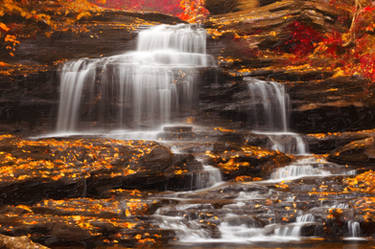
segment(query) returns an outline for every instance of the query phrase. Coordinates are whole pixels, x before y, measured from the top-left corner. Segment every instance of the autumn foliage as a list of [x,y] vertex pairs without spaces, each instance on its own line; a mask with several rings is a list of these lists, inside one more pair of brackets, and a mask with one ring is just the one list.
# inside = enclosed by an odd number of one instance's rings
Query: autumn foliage
[[22,1],[12,0],[2,0],[0,6],[0,39],[3,49],[5,48],[11,56],[14,56],[14,52],[18,44],[20,43],[18,38],[31,38],[38,33],[44,33],[47,37],[56,31],[64,31],[71,30],[77,32],[81,31],[79,26],[74,24],[82,18],[90,16],[101,11],[99,7],[85,0],[65,0],[43,1],[21,0]]
[[[296,56],[292,63],[303,63],[312,64],[312,66],[325,66],[336,72],[336,76],[349,75],[360,75],[369,79],[375,82],[375,54],[374,50],[375,42],[375,5],[371,3],[356,5],[342,1],[333,1],[331,7],[339,8],[351,11],[352,19],[347,19],[340,17],[336,20],[346,27],[347,23],[351,24],[346,33],[333,29],[329,32],[323,32],[302,21],[295,21],[290,24],[287,29],[290,33],[289,39],[282,45],[281,50]],[[313,62],[320,61],[316,65]],[[325,64],[321,64],[323,60]]]
[[16,49],[20,42],[20,38],[32,38],[38,34],[42,34],[48,37],[52,35],[54,31],[72,31],[77,33],[87,31],[83,26],[78,23],[81,19],[90,17],[99,14],[106,8],[113,8],[128,11],[154,11],[177,16],[184,20],[195,22],[200,20],[206,16],[209,12],[203,7],[204,3],[203,0],[162,0],[158,1],[148,0],[55,0],[45,1],[23,0],[0,0],[0,49],[6,50],[9,55],[13,56]]
[[162,13],[176,16],[186,21],[190,21],[194,22],[207,15],[208,11],[205,9],[203,0],[161,0],[157,1],[151,0],[92,0],[92,2],[100,6],[108,8],[122,9],[128,11],[149,11],[158,12]]

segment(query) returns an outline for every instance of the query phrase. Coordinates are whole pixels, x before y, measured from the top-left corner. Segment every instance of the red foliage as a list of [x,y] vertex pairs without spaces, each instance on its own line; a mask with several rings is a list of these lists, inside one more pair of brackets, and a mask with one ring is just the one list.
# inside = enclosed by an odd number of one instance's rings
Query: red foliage
[[375,81],[375,53],[370,53],[372,54],[367,54],[360,56],[359,57],[359,61],[361,69],[361,72],[363,76],[372,80],[373,81]]
[[364,36],[358,39],[357,38],[356,46],[354,50],[354,58],[359,62],[360,72],[363,76],[372,80],[373,81],[375,81],[375,51],[373,51],[372,47],[374,40],[371,39],[371,36],[367,35],[364,35]]
[[329,55],[333,57],[337,57],[338,49],[342,48],[343,44],[342,36],[340,32],[335,31],[331,33],[327,33],[323,39],[322,42],[326,47],[326,51],[325,52]]
[[299,56],[303,56],[313,52],[316,43],[322,41],[323,38],[322,35],[310,26],[304,24],[298,21],[294,21],[293,23],[289,24],[288,29],[291,30],[291,37],[285,44],[289,51],[288,52],[295,54]]
[[370,13],[374,11],[375,9],[375,7],[371,6],[366,6],[363,10],[363,12],[370,12]]

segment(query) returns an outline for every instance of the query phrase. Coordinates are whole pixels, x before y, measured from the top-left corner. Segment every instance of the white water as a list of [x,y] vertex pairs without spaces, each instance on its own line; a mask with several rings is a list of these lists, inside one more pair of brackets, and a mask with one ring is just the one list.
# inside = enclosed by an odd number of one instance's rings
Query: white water
[[289,132],[289,127],[288,123],[290,104],[289,97],[283,85],[279,83],[270,81],[264,81],[248,77],[244,79],[248,82],[248,86],[250,91],[251,103],[255,106],[251,109],[256,110],[251,114],[252,119],[251,121],[256,130],[255,133],[264,134],[268,136],[273,143],[273,149],[286,153],[293,154],[303,155],[308,153],[308,147],[305,143],[300,135],[295,133]]
[[140,31],[137,42],[137,51],[129,52],[124,54],[98,59],[90,59],[86,58],[66,63],[61,70],[60,102],[58,114],[57,127],[57,132],[78,131],[84,123],[85,130],[89,126],[114,129],[123,128],[142,129],[146,127],[153,128],[169,122],[174,116],[188,115],[195,103],[197,77],[199,77],[199,68],[215,66],[214,58],[206,54],[206,34],[205,30],[196,26],[182,24],[173,26],[167,25],[161,25]]
[[344,240],[365,240],[365,238],[360,237],[361,234],[360,223],[356,221],[350,220],[347,224],[349,233],[349,237],[344,238]]
[[[169,26],[161,25],[139,32],[137,51],[100,59],[84,59],[66,63],[62,69],[60,102],[57,126],[58,132],[72,132],[79,131],[82,122],[92,123],[96,127],[105,128],[109,124],[112,128],[106,135],[124,139],[156,139],[158,131],[144,131],[144,127],[157,128],[193,108],[198,69],[215,65],[214,59],[206,54],[206,35],[204,30],[194,26],[186,25]],[[296,222],[283,225],[279,224],[270,224],[263,227],[252,225],[234,225],[227,221],[234,218],[241,220],[243,216],[239,216],[227,210],[225,218],[217,227],[221,237],[215,240],[208,231],[202,228],[198,219],[192,220],[177,213],[173,216],[166,214],[170,211],[183,211],[198,205],[200,209],[203,204],[185,204],[172,207],[163,207],[156,212],[155,217],[159,219],[161,228],[175,230],[181,242],[218,242],[245,243],[259,241],[270,242],[291,241],[300,240],[301,227],[314,221],[314,216],[310,214],[301,215],[296,218]],[[265,129],[276,150],[294,154],[306,154],[308,150],[300,135],[288,132],[288,122],[289,98],[283,86],[277,83],[248,79],[252,98],[261,100],[261,107],[254,117],[258,129]],[[300,161],[295,164],[276,170],[270,178],[276,181],[291,180],[308,176],[317,176],[322,177],[330,175],[329,171],[310,165],[308,161]],[[207,188],[222,182],[220,171],[216,168],[205,165],[202,171],[193,173],[191,188]],[[255,190],[251,192],[240,192],[233,205],[245,209],[247,200],[262,199],[268,198]],[[351,237],[356,238],[360,236],[359,222],[349,222],[348,227]]]
[[278,180],[282,181],[293,180],[305,177],[310,177],[315,176],[319,177],[328,176],[332,174],[328,171],[316,168],[310,165],[290,165],[285,167],[279,168],[271,175],[271,180]]
[[287,131],[288,127],[288,116],[287,118],[289,103],[289,96],[286,94],[285,89],[281,84],[275,82],[269,81],[264,81],[253,78],[244,78],[248,82],[248,88],[249,86],[251,100],[255,103],[261,103],[261,108],[258,108],[258,105],[254,108],[256,111],[252,116],[255,123],[257,129],[275,131]]
[[[271,224],[264,227],[258,227],[244,224],[236,225],[231,224],[231,220],[241,223],[244,218],[233,214],[227,214],[218,227],[220,234],[219,238],[212,238],[211,236],[206,230],[200,229],[200,225],[198,221],[191,221],[187,222],[183,218],[166,216],[162,215],[166,210],[159,209],[157,215],[162,218],[161,227],[167,229],[174,229],[177,233],[180,242],[189,243],[230,243],[245,244],[255,242],[282,242],[297,241],[301,240],[301,230],[304,225],[313,223],[316,220],[312,214],[307,214],[296,217],[296,222],[283,225],[277,224]],[[188,205],[177,206],[175,210],[186,210],[190,208],[196,208],[200,206]]]
[[200,29],[193,25],[187,26],[182,24],[182,25],[169,26],[165,25],[160,25],[144,31],[139,34],[139,41],[137,47],[137,51],[152,51],[160,49],[174,49],[178,51],[193,53],[199,53],[206,54],[206,33],[204,29]]

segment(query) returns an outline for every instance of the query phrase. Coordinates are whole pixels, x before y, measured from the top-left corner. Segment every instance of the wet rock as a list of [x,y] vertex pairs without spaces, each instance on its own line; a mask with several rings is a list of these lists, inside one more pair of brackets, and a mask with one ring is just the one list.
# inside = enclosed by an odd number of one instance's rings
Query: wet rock
[[[266,67],[270,65],[261,63],[267,60],[281,61],[277,58],[272,58],[273,54],[264,58],[257,53],[260,50],[272,49],[281,49],[281,51],[290,51],[295,44],[289,42],[293,40],[291,25],[295,22],[300,22],[322,33],[329,32],[333,30],[337,30],[344,31],[349,28],[346,23],[340,23],[339,17],[350,17],[350,12],[332,8],[327,2],[321,1],[314,2],[308,1],[259,1],[261,7],[257,7],[257,1],[240,0],[239,10],[231,13],[223,14],[214,16],[207,21],[206,25],[211,28],[216,30],[211,48],[213,54],[217,54],[225,56],[231,56],[236,59],[240,59],[240,63],[236,63],[235,67],[239,69],[247,68],[249,61],[258,61],[258,63],[251,63],[259,67]],[[232,39],[235,35],[233,34],[237,34],[236,39]],[[216,35],[221,32],[224,34]]]
[[[255,1],[239,1],[244,3],[238,11],[214,16],[207,21],[207,26],[212,35],[213,39],[209,41],[208,52],[217,56],[220,67],[234,78],[230,80],[224,77],[208,86],[204,86],[201,91],[206,92],[202,95],[208,103],[203,106],[205,113],[213,113],[230,120],[251,124],[250,114],[254,111],[250,107],[248,91],[246,85],[241,80],[242,75],[267,80],[272,80],[283,83],[289,92],[292,107],[290,111],[290,129],[300,133],[307,133],[349,131],[373,128],[375,114],[374,109],[373,93],[368,80],[356,76],[350,77],[333,77],[334,72],[311,65],[294,65],[289,68],[290,63],[287,57],[278,56],[273,53],[266,54],[270,50],[289,52],[291,48],[298,46],[298,41],[293,41],[293,30],[291,26],[296,22],[319,33],[328,33],[338,31],[345,33],[349,27],[347,23],[343,23],[338,20],[344,16],[350,18],[351,13],[343,10],[332,9],[330,5],[323,1],[274,1],[270,5],[268,1],[260,2],[261,8],[250,4]],[[323,59],[315,64],[320,66],[328,62]],[[217,101],[209,92],[219,95]]]
[[26,134],[47,132],[54,128],[54,122],[58,104],[58,80],[54,69],[50,68],[41,68],[37,66],[33,66],[24,72],[14,72],[11,76],[0,74],[0,90],[2,93],[0,100],[0,118],[2,121],[0,125],[0,133]]
[[[236,178],[238,176],[253,176],[260,177],[269,176],[275,168],[283,166],[292,161],[291,157],[288,156],[280,152],[263,150],[258,147],[245,146],[235,150],[218,150],[211,152],[207,152],[207,156],[210,158],[208,163],[217,167],[221,170],[225,180]],[[223,149],[226,147],[222,147]]]
[[206,187],[207,179],[208,176],[206,172],[204,172],[202,167],[202,163],[196,160],[192,154],[176,154],[174,158],[175,160],[173,163],[175,169],[173,177],[170,178],[166,184],[166,189],[181,190],[192,190]]
[[299,132],[308,133],[353,131],[373,128],[374,119],[372,95],[368,95],[368,80],[356,77],[338,77],[334,78],[329,78],[322,81],[311,81],[286,85],[292,101],[291,128]]
[[[95,58],[123,53],[126,51],[133,50],[136,46],[137,29],[143,24],[154,25],[161,23],[170,24],[182,23],[179,19],[175,17],[154,13],[129,13],[117,10],[108,10],[92,16],[81,18],[79,22],[75,23],[75,27],[71,27],[67,30],[53,32],[51,36],[46,36],[43,27],[39,27],[43,32],[19,38],[20,42],[14,57],[10,56],[6,50],[1,50],[2,59],[10,63],[10,67],[1,67],[0,80],[0,89],[2,93],[0,99],[0,132],[4,132],[16,134],[38,134],[50,132],[55,129],[56,116],[58,107],[59,77],[59,68],[64,61],[86,57]],[[25,19],[17,19],[11,22],[17,26],[23,27],[26,23],[16,24],[21,22]]]
[[11,235],[23,235],[28,234],[32,240],[50,246],[77,246],[95,248],[99,246],[109,245],[133,246],[151,242],[152,246],[165,241],[173,237],[173,232],[160,229],[147,219],[148,215],[152,214],[153,206],[158,202],[153,200],[139,199],[143,194],[138,191],[129,192],[128,197],[121,195],[107,199],[95,199],[85,198],[58,200],[46,200],[31,206],[20,205],[16,206],[7,206],[0,209],[0,218],[2,225],[0,229],[0,233],[5,233]]
[[158,134],[158,138],[164,140],[192,140],[197,137],[197,135],[193,133],[192,127],[190,126],[172,126],[168,127],[164,127],[162,133]]
[[312,237],[315,236],[320,237],[324,237],[325,234],[324,227],[322,224],[318,223],[312,223],[304,225],[303,225],[300,231],[300,236]]
[[70,59],[86,57],[95,57],[111,55],[130,50],[135,46],[134,40],[137,34],[134,30],[144,23],[153,24],[163,23],[168,24],[182,23],[179,19],[174,17],[155,13],[129,13],[117,10],[108,10],[96,15],[80,19],[80,22],[75,24],[77,29],[85,27],[86,32],[62,31],[55,31],[49,38],[43,34],[38,34],[31,38],[24,38],[18,47],[14,58],[8,58],[12,61],[21,61],[30,63],[47,64],[52,65],[53,62],[65,59]]
[[255,217],[243,216],[231,216],[224,218],[223,221],[227,223],[231,226],[239,226],[244,225],[248,227],[252,227],[257,228],[266,226],[265,225],[263,222]]
[[305,137],[305,141],[309,146],[309,151],[315,154],[323,154],[328,153],[353,141],[357,140],[361,140],[369,137],[372,134],[368,132],[347,132],[341,133],[326,133],[310,134]]
[[59,198],[85,196],[99,196],[108,189],[117,188],[133,188],[148,189],[153,188],[162,189],[175,187],[184,189],[186,181],[191,182],[189,178],[180,179],[180,185],[174,184],[168,186],[168,182],[177,175],[182,175],[180,171],[188,175],[192,171],[201,169],[201,164],[189,155],[180,155],[176,158],[169,149],[155,142],[137,141],[123,141],[98,138],[45,139],[35,141],[31,140],[25,140],[9,135],[0,137],[1,197],[2,203],[33,202],[46,198]]
[[375,165],[375,137],[371,137],[361,140],[354,141],[339,148],[333,151],[329,155],[328,160],[341,164],[348,164],[357,166],[361,166],[373,168]]
[[12,237],[0,234],[0,247],[6,249],[48,249],[48,248],[44,246],[33,242],[26,236],[16,237]]

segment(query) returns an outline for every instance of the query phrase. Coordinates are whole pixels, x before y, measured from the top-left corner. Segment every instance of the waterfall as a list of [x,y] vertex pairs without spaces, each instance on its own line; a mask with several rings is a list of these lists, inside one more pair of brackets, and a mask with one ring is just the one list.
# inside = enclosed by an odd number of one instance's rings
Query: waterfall
[[307,154],[308,150],[307,146],[300,135],[295,133],[289,132],[289,124],[288,126],[290,104],[289,97],[283,85],[279,83],[270,81],[264,81],[249,77],[245,77],[245,81],[248,82],[248,87],[250,92],[251,110],[251,121],[250,121],[256,130],[255,133],[263,134],[267,135],[274,144],[273,149],[286,153],[295,154]]
[[327,176],[332,175],[330,171],[323,169],[324,163],[320,164],[315,163],[314,158],[307,158],[301,159],[297,161],[290,165],[284,167],[278,168],[271,174],[271,181],[282,181],[293,180],[305,177],[313,177],[311,176],[319,177],[323,177]]
[[296,179],[304,177],[313,176],[327,176],[331,173],[325,170],[315,168],[310,165],[291,165],[281,168],[277,169],[273,174],[272,172],[271,179],[274,180],[278,180],[282,181]]
[[159,25],[139,32],[137,43],[137,50],[105,58],[93,59],[86,58],[68,62],[61,68],[60,101],[57,124],[57,131],[61,132],[68,131],[76,131],[83,127],[105,128],[109,127],[122,128],[142,128],[147,127],[152,128],[168,122],[173,118],[189,114],[195,103],[196,91],[196,84],[200,68],[215,66],[215,61],[212,56],[206,55],[206,33],[204,29],[194,25],[182,24],[178,25]]
[[263,81],[252,78],[245,78],[249,82],[248,86],[250,91],[251,100],[256,103],[261,102],[261,108],[256,107],[252,117],[257,129],[264,129],[272,131],[287,131],[288,127],[287,109],[289,105],[289,96],[285,93],[285,89],[281,84],[274,82]]
[[347,224],[349,233],[349,237],[345,239],[350,240],[362,239],[360,237],[361,231],[360,227],[360,223],[356,221],[350,220]]

